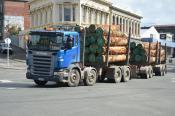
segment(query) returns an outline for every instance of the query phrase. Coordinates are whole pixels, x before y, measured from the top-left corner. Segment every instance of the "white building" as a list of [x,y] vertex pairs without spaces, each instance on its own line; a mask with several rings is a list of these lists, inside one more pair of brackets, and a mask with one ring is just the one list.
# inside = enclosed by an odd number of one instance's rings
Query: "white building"
[[30,0],[29,4],[30,4],[31,25],[31,28],[38,28],[43,27],[49,25],[58,25],[69,24],[74,25],[78,24],[79,25],[83,25],[87,26],[91,24],[113,24],[120,25],[120,30],[128,34],[129,32],[129,27],[131,27],[131,31],[133,39],[134,38],[139,38],[140,36],[140,27],[141,19],[142,17],[124,10],[118,8],[112,5],[111,0]]
[[141,32],[141,38],[152,38],[157,39],[158,42],[160,39],[160,35],[154,26],[151,27],[147,29],[146,27],[146,29],[142,29]]

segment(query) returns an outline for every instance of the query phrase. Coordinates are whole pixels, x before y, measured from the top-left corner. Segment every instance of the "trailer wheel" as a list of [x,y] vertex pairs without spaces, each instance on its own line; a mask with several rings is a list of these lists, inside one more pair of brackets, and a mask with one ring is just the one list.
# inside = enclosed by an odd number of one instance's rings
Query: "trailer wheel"
[[148,79],[149,79],[150,76],[148,72],[147,73],[141,74],[141,78]]
[[114,81],[116,83],[120,83],[122,78],[122,73],[120,68],[115,68]]
[[79,85],[80,79],[80,75],[78,70],[76,69],[72,69],[70,72],[70,73],[68,77],[68,86],[71,87],[75,87]]
[[162,73],[161,76],[165,76],[165,69],[163,69],[161,73]]
[[123,78],[123,82],[128,82],[130,79],[130,69],[129,68],[125,68],[124,71],[123,76],[122,80]]
[[107,70],[108,69],[104,68],[103,67],[101,75],[98,77],[98,81],[100,82],[104,82],[104,81],[106,77]]
[[34,80],[34,81],[38,86],[42,86],[46,85],[48,81],[46,81]]
[[95,71],[93,69],[92,71],[91,69],[90,74],[86,74],[86,76],[84,80],[85,85],[88,86],[92,86],[96,83],[97,75]]
[[167,66],[165,64],[165,74],[167,74]]

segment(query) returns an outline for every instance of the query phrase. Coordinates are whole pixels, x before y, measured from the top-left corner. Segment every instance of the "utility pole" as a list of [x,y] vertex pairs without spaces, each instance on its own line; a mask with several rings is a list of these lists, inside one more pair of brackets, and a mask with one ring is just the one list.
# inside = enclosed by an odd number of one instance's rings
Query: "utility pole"
[[4,31],[4,0],[0,0],[0,41],[4,40],[3,39]]

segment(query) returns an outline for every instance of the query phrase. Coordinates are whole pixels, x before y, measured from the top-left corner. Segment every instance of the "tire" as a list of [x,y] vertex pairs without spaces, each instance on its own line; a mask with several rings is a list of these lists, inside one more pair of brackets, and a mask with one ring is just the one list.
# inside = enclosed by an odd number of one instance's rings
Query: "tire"
[[149,78],[152,78],[153,76],[153,69],[151,67],[149,70]]
[[114,81],[116,83],[120,83],[122,78],[122,73],[120,68],[115,68]]
[[102,70],[102,75],[98,77],[98,81],[100,82],[104,82],[106,74],[106,70],[104,70],[106,69]]
[[34,80],[35,83],[39,86],[45,86],[46,85],[48,81],[46,81]]
[[161,77],[162,76],[165,76],[165,70],[163,68],[162,73]]
[[167,66],[165,64],[165,74],[167,74]]
[[148,79],[149,79],[149,75],[150,77],[149,73],[144,73],[146,74],[141,74],[141,78]]
[[68,86],[71,87],[77,87],[79,85],[80,79],[80,75],[78,70],[76,69],[72,69],[69,74],[68,79]]
[[87,73],[86,76],[84,80],[85,85],[88,86],[92,86],[96,83],[97,75],[95,71],[93,70],[90,71],[90,75],[89,77]]
[[130,69],[129,68],[125,68],[124,70],[123,79],[122,78],[123,82],[128,82],[130,79]]

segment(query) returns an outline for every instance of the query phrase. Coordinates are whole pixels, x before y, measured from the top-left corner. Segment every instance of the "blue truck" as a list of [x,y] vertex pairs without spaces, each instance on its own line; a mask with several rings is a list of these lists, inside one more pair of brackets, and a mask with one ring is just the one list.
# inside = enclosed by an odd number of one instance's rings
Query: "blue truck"
[[84,66],[84,64],[80,62],[80,57],[84,56],[80,54],[80,36],[78,32],[58,30],[49,30],[44,30],[30,31],[30,40],[28,41],[27,60],[27,64],[28,66],[26,75],[27,79],[32,79],[37,85],[41,86],[45,85],[48,81],[61,82],[67,83],[69,87],[74,87],[79,85],[80,80],[84,81],[85,85],[91,86],[95,84],[96,83],[97,73],[96,69],[90,66]]

